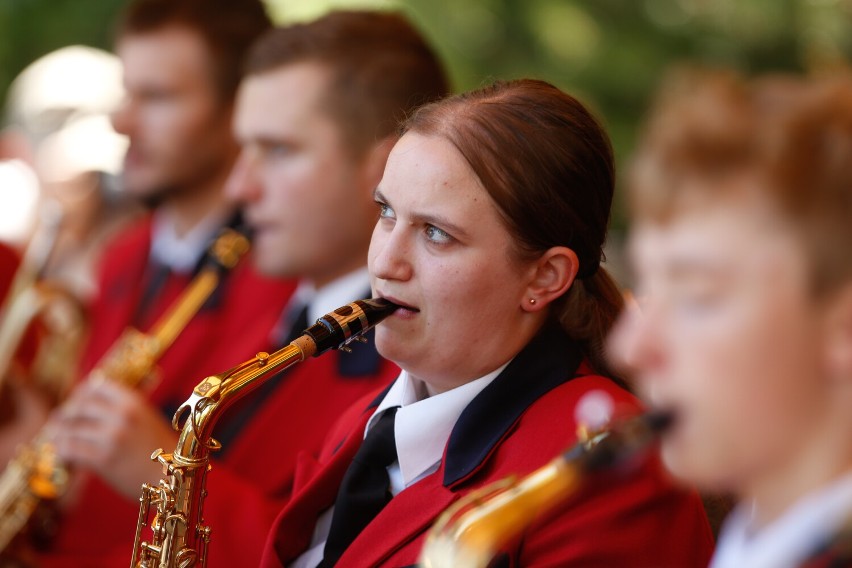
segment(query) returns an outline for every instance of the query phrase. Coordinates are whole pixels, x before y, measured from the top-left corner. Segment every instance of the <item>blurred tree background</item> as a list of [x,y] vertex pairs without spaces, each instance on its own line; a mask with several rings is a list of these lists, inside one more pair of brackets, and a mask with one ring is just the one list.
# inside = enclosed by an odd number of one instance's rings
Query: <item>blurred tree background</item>
[[[612,136],[619,165],[624,164],[631,151],[637,126],[661,77],[671,65],[686,62],[732,67],[746,72],[789,71],[831,72],[852,53],[852,0],[346,0],[267,0],[271,14],[279,23],[309,19],[333,7],[373,7],[401,9],[410,15],[436,46],[445,59],[457,90],[469,89],[494,78],[537,77],[551,81],[589,103],[603,119]],[[120,0],[0,0],[0,97],[4,96],[11,80],[27,64],[41,55],[66,44],[79,43],[110,48],[112,23],[124,2]],[[621,204],[617,203],[615,228],[623,226]]]

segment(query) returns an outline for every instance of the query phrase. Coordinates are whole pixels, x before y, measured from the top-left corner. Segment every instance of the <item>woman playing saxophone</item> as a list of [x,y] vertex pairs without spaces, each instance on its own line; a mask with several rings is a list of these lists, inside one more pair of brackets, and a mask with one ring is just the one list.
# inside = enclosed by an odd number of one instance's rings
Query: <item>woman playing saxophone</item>
[[[374,195],[379,215],[368,256],[374,294],[401,306],[377,328],[376,344],[381,354],[404,369],[391,387],[353,406],[330,436],[317,462],[305,458],[305,472],[268,538],[262,566],[398,566],[415,564],[429,527],[446,508],[464,496],[510,474],[528,475],[576,440],[573,408],[588,391],[601,390],[613,400],[617,415],[639,413],[637,400],[608,374],[600,355],[601,341],[620,307],[620,294],[600,263],[613,190],[613,159],[608,139],[596,120],[577,100],[545,82],[526,80],[499,84],[421,108],[407,122]],[[505,565],[653,566],[700,566],[706,563],[713,545],[698,497],[671,485],[652,456],[624,476],[596,475],[576,498],[502,547],[498,556]]]

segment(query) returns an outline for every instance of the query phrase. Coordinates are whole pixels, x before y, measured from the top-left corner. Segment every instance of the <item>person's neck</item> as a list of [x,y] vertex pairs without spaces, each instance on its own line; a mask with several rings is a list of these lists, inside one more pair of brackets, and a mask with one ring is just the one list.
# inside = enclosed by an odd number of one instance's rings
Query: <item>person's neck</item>
[[753,528],[759,530],[782,517],[798,501],[807,495],[816,492],[852,471],[852,450],[848,443],[850,429],[846,420],[835,421],[825,420],[822,427],[811,430],[812,434],[801,445],[798,452],[792,453],[786,457],[787,461],[764,468],[767,473],[750,484],[740,496],[744,502],[753,504],[754,509]]

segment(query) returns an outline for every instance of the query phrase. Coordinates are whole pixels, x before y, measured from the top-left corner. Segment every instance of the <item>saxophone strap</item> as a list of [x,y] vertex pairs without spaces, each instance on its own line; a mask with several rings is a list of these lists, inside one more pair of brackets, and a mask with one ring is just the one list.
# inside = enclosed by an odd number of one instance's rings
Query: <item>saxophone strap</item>
[[222,247],[229,245],[221,243],[222,236],[229,230],[248,239],[250,231],[243,221],[241,212],[237,211],[215,236],[210,239],[203,253],[191,271],[185,275],[171,269],[170,265],[150,257],[143,278],[145,285],[141,298],[132,317],[132,325],[138,329],[144,328],[144,324],[151,321],[151,311],[157,303],[170,278],[176,276],[187,277],[191,280],[195,280],[205,269],[215,269],[219,280],[216,287],[198,311],[204,311],[213,308],[221,302],[221,295],[220,291],[227,274],[237,261],[230,259],[223,262],[222,253]]

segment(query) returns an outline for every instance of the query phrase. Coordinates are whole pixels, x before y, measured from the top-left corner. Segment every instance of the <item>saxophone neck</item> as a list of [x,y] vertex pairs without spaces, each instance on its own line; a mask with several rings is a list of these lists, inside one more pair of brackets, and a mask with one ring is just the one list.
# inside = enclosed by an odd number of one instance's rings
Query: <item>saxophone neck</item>
[[[134,544],[132,566],[159,566],[166,567],[190,565],[204,566],[211,529],[203,524],[202,506],[206,490],[204,486],[209,464],[209,452],[219,449],[220,444],[211,436],[217,421],[232,405],[264,383],[262,379],[312,356],[316,356],[330,349],[342,349],[393,312],[397,307],[386,300],[357,300],[325,315],[293,342],[271,354],[262,352],[252,359],[221,374],[208,377],[196,386],[190,397],[178,410],[173,419],[173,427],[181,432],[176,450],[169,455],[158,449],[151,458],[162,464],[167,480],[161,480],[157,487],[144,486]],[[145,525],[155,528],[151,543],[142,540],[141,531]],[[180,558],[193,560],[196,564],[181,563]]]

